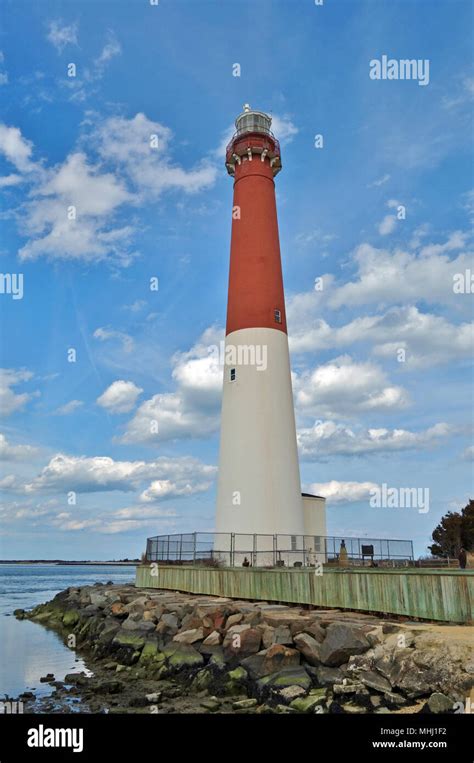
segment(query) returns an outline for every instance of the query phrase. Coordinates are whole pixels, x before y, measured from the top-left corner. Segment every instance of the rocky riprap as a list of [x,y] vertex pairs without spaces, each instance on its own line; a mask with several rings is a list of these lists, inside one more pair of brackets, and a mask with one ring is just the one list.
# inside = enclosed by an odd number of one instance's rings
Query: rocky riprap
[[80,699],[83,710],[94,712],[142,712],[327,713],[452,712],[455,702],[466,702],[474,683],[474,650],[470,645],[451,641],[441,635],[366,614],[333,610],[307,610],[283,605],[251,602],[110,584],[98,584],[81,588],[69,588],[31,611],[17,610],[14,615],[41,623],[60,632],[66,644],[75,645],[87,661],[93,675],[70,674],[61,683],[47,676],[56,689],[40,708],[46,711],[68,711],[67,699]]

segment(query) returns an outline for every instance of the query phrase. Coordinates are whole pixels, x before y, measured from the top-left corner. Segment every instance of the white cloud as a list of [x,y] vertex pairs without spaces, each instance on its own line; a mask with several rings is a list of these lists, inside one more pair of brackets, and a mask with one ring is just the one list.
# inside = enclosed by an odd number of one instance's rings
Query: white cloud
[[138,397],[143,390],[130,381],[117,380],[108,387],[97,400],[96,403],[112,413],[125,413],[130,411],[135,405]]
[[124,304],[123,309],[128,310],[133,313],[137,313],[141,311],[147,306],[147,302],[144,300],[136,300],[136,301],[129,305],[125,305]]
[[11,388],[31,379],[33,375],[31,372],[25,370],[5,369],[0,369],[0,410],[3,416],[8,416],[24,408],[29,401],[39,394],[38,392],[16,394]]
[[314,229],[306,233],[301,233],[297,234],[295,238],[296,242],[304,246],[315,243],[319,243],[323,245],[327,245],[333,240],[337,238],[337,235],[333,234],[327,234],[323,233],[320,229]]
[[330,455],[357,456],[370,453],[386,453],[413,450],[424,450],[436,447],[442,439],[454,433],[455,429],[444,423],[439,423],[428,429],[418,432],[413,432],[401,429],[356,429],[330,421],[319,421],[309,428],[298,429],[298,444],[302,460],[324,460]]
[[417,307],[393,307],[382,315],[358,317],[349,323],[339,327],[333,327],[323,320],[307,319],[299,321],[297,331],[290,334],[290,346],[293,351],[299,353],[331,348],[352,347],[357,343],[372,343],[375,355],[398,361],[398,353],[402,348],[405,352],[404,368],[425,367],[472,356],[474,345],[474,323],[452,324],[443,317],[419,311]]
[[[38,449],[28,445],[14,445],[9,442],[8,441],[4,434],[0,433],[0,459],[7,461],[12,460],[24,460],[29,458],[37,453]],[[8,485],[4,485],[5,488]],[[10,485],[12,484],[10,480]]]
[[[111,259],[123,266],[128,266],[138,254],[130,247],[136,231],[134,218],[123,225],[117,223],[118,214],[123,212],[124,206],[151,204],[164,192],[174,190],[186,193],[196,193],[211,186],[217,178],[217,166],[205,159],[188,171],[171,160],[173,136],[169,128],[150,120],[142,113],[133,118],[112,117],[102,122],[88,118],[84,121],[80,142],[83,148],[70,153],[62,163],[48,169],[31,161],[32,145],[22,137],[19,128],[0,125],[0,151],[22,172],[37,170],[28,177],[31,182],[27,199],[18,216],[20,232],[29,239],[19,252],[20,260],[31,260],[44,256],[54,259],[97,261]],[[106,47],[102,54],[103,63],[109,60],[113,50]],[[154,149],[150,143],[152,134],[158,136],[158,148]],[[91,160],[90,151],[97,151],[100,162]],[[5,184],[12,184],[17,180],[12,176],[4,180]]]
[[368,499],[371,495],[371,491],[379,488],[378,484],[371,482],[352,482],[350,481],[344,482],[334,480],[324,483],[312,483],[308,488],[310,493],[326,497],[328,504],[346,503],[357,502]]
[[123,332],[107,328],[99,327],[94,332],[93,336],[101,341],[114,340],[121,342],[124,352],[129,353],[134,349],[134,341],[132,337]]
[[[172,138],[172,132],[168,127],[148,119],[144,113],[138,113],[131,119],[120,117],[111,117],[96,126],[90,138],[94,141],[103,160],[112,162],[123,170],[137,192],[148,195],[159,196],[165,191],[175,189],[190,193],[195,193],[213,185],[217,177],[217,169],[215,165],[204,160],[190,170],[186,170],[172,162],[170,157]],[[157,146],[153,145],[155,139]],[[114,139],[110,140],[112,134]]]
[[87,493],[118,490],[126,492],[136,490],[147,480],[169,480],[179,487],[189,484],[194,485],[205,484],[209,485],[214,477],[216,468],[189,457],[166,458],[162,456],[154,461],[116,461],[109,457],[69,456],[61,453],[54,456],[38,477],[24,487],[27,494],[39,491],[57,491]]
[[0,177],[0,188],[10,187],[17,185],[22,182],[22,176],[15,174],[11,174],[6,176]]
[[55,410],[55,415],[68,415],[72,413],[76,410],[83,405],[83,401],[79,400],[72,400]]
[[212,480],[202,482],[196,484],[186,483],[176,484],[169,480],[157,480],[152,482],[148,488],[140,494],[140,500],[144,502],[151,502],[160,500],[171,497],[192,495],[198,493],[208,490],[212,483]]
[[466,448],[463,452],[462,456],[463,460],[468,461],[474,461],[474,445],[471,445]]
[[108,36],[108,40],[101,52],[98,58],[94,62],[96,67],[100,69],[102,67],[106,64],[113,58],[121,54],[122,50],[120,43],[113,32],[109,29]]
[[385,372],[372,362],[355,362],[350,356],[341,356],[310,371],[295,376],[294,386],[297,409],[302,413],[312,413],[330,418],[339,418],[359,412],[368,412],[378,410],[396,410],[406,407],[409,401],[407,393],[402,387],[389,385]]
[[452,303],[456,301],[456,296],[453,292],[453,275],[463,271],[469,267],[471,260],[467,253],[460,254],[451,261],[446,254],[463,248],[466,244],[467,235],[458,231],[451,234],[444,244],[431,244],[422,248],[419,256],[398,250],[391,253],[387,250],[377,249],[369,244],[362,244],[355,250],[354,258],[358,271],[358,279],[343,285],[331,292],[328,299],[330,307],[352,306],[377,303],[395,304],[412,300],[424,300],[428,303]]
[[122,251],[123,245],[127,244],[133,232],[132,227],[110,228],[109,220],[120,206],[133,199],[123,184],[113,173],[102,173],[98,167],[89,164],[87,158],[83,153],[78,152],[68,156],[65,162],[57,168],[49,171],[32,193],[33,199],[26,204],[22,222],[25,234],[33,238],[18,252],[21,260],[32,260],[42,255],[57,258],[100,260],[112,253],[126,261],[126,256]]
[[172,377],[177,384],[176,392],[158,394],[142,403],[129,423],[121,440],[122,443],[141,442],[157,442],[185,437],[207,437],[219,428],[219,413],[223,379],[223,370],[213,349],[223,337],[223,331],[211,326],[201,337],[189,352],[175,354],[172,360],[174,365],[172,373]]
[[391,176],[388,174],[386,174],[371,183],[367,185],[368,188],[375,187],[379,187],[389,181]]
[[396,223],[396,219],[395,215],[389,215],[391,214],[385,216],[381,222],[378,227],[378,231],[380,235],[386,235],[392,232],[395,228]]
[[49,25],[49,29],[47,38],[55,47],[58,53],[61,53],[67,45],[77,45],[78,43],[77,39],[78,25],[75,23],[68,25],[59,20],[52,20]]
[[0,151],[5,157],[10,162],[21,172],[27,172],[33,169],[35,165],[31,162],[32,148],[32,143],[23,137],[19,128],[13,127],[0,123]]
[[272,115],[272,120],[271,129],[275,136],[280,142],[283,145],[290,143],[299,131],[289,117],[285,116]]
[[[335,338],[338,345],[344,344],[343,335],[349,333],[349,327],[354,330],[383,321],[387,330],[391,333],[389,324],[395,313],[382,317],[360,317],[340,330],[331,329],[321,318],[322,310],[336,310],[368,305],[387,306],[400,305],[400,316],[410,303],[422,302],[432,305],[446,305],[461,311],[470,311],[470,301],[463,295],[455,294],[453,289],[454,277],[472,269],[472,253],[467,250],[450,259],[449,254],[466,246],[467,234],[458,231],[451,234],[443,244],[428,244],[422,247],[420,253],[398,250],[377,249],[366,243],[356,248],[351,258],[356,267],[356,274],[352,281],[337,282],[333,274],[322,274],[323,291],[312,290],[291,296],[287,303],[290,344],[294,351],[306,351],[326,342],[331,343]],[[420,248],[422,236],[426,236],[426,229],[418,228],[412,245]],[[425,319],[413,307],[410,320],[417,316],[418,323]],[[449,330],[445,320],[443,333]]]
[[68,532],[76,532],[84,530],[91,530],[103,534],[115,534],[128,532],[143,528],[150,527],[150,520],[153,520],[153,526],[156,527],[156,519],[160,520],[160,529],[164,530],[174,525],[173,518],[178,516],[173,510],[164,510],[158,507],[146,507],[142,506],[138,507],[124,508],[107,514],[99,518],[75,517],[69,512],[61,512],[50,518],[48,522],[61,531]]

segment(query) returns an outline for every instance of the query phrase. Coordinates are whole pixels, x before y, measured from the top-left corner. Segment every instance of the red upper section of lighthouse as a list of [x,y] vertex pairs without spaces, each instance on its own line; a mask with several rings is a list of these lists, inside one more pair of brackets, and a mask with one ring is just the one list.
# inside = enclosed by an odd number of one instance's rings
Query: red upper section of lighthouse
[[[238,329],[264,327],[287,331],[275,195],[274,176],[281,167],[279,143],[269,131],[270,118],[260,112],[245,112],[236,122],[238,129],[227,149],[226,163],[229,173],[235,176],[226,335]],[[249,113],[250,127],[255,128],[256,119],[266,120],[261,129],[239,130],[239,122],[246,118]]]

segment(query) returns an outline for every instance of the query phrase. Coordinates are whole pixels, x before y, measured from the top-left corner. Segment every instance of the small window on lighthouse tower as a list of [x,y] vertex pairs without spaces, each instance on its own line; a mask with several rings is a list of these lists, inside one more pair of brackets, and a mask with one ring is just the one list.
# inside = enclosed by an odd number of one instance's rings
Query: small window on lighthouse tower
[[232,382],[236,380],[236,370],[235,368],[231,368],[230,371],[230,381]]
[[275,309],[274,312],[274,318],[275,322],[279,323],[283,323],[282,322],[281,310],[277,309]]

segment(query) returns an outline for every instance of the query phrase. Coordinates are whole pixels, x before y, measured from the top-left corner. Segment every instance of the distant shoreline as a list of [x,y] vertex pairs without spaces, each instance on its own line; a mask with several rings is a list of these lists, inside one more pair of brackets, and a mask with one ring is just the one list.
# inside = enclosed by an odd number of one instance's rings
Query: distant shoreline
[[33,564],[38,565],[74,566],[136,566],[141,563],[139,560],[119,561],[78,561],[56,560],[0,560],[0,564],[31,565]]

